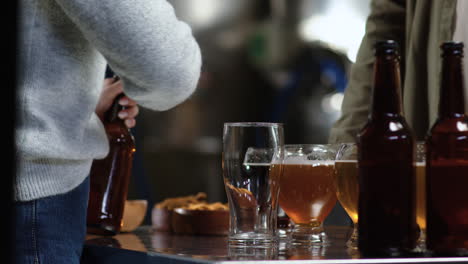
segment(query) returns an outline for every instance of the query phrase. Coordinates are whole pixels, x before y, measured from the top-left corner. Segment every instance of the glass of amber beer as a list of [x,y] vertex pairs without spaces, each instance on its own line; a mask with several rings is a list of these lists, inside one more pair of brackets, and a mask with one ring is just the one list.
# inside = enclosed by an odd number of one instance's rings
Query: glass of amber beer
[[248,247],[265,248],[276,246],[278,241],[277,228],[279,181],[282,172],[281,167],[284,152],[283,125],[278,123],[225,123],[223,135],[223,176],[230,212],[230,220],[228,242],[230,248],[241,247]]
[[353,233],[347,242],[347,246],[352,249],[357,249],[358,245],[358,231],[357,227],[358,223],[358,197],[359,191],[357,157],[357,144],[353,143],[342,143],[337,154],[335,162],[335,182],[338,200],[341,204],[353,222]]
[[333,208],[337,201],[333,179],[334,169],[334,162],[338,145],[332,144],[325,145],[311,144],[302,144],[300,145],[285,145],[285,150],[283,164],[283,174],[280,178],[280,186],[279,203],[281,207],[291,219],[294,224],[289,236],[289,243],[294,246],[320,246],[328,243],[326,237],[323,227],[323,222]]
[[426,244],[426,178],[425,173],[426,161],[426,152],[425,143],[422,141],[418,141],[416,144],[416,162],[415,166],[416,188],[416,219],[420,230],[420,234],[417,242],[417,246],[416,250],[421,251],[425,251],[426,247],[425,242]]

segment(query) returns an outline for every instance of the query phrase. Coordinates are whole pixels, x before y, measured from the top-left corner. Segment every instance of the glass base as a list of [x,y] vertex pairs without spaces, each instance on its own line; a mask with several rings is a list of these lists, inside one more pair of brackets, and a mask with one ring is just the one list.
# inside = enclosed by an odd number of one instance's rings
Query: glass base
[[423,253],[427,251],[426,242],[426,231],[422,229],[420,229],[420,234],[418,239],[416,243],[416,246],[414,250],[415,253]]
[[361,255],[359,250],[356,246],[356,248],[348,247],[346,251],[351,259],[357,259],[361,258]]
[[243,247],[265,248],[278,247],[278,237],[273,235],[261,234],[250,232],[248,233],[230,235],[228,239],[228,244],[230,248]]
[[296,224],[291,231],[289,238],[289,245],[296,247],[308,247],[321,245],[325,245],[329,244],[327,237],[325,233],[322,225],[316,225],[312,226],[310,225]]
[[287,248],[285,253],[287,259],[290,260],[307,260],[322,259],[326,256],[327,246],[323,245],[315,245],[317,246],[304,247],[298,246],[300,247],[291,246]]
[[273,260],[277,259],[279,252],[278,248],[274,247],[263,248],[253,247],[232,247],[229,244],[228,251],[228,255],[230,260],[246,260],[250,261],[255,260]]
[[280,240],[284,240],[288,239],[289,235],[289,234],[291,230],[290,228],[278,228],[277,232],[278,234],[278,236]]
[[356,224],[353,228],[353,230],[352,234],[346,243],[347,247],[350,249],[358,249],[358,229]]

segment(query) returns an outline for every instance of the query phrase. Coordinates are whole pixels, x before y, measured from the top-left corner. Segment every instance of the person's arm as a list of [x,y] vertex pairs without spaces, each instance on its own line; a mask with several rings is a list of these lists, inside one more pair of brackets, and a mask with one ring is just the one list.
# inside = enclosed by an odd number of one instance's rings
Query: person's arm
[[[405,18],[406,12],[405,5],[406,1],[402,0],[373,0],[371,3],[371,12],[367,20],[366,27],[366,33],[361,44],[356,61],[352,66],[348,86],[345,91],[345,94],[342,106],[342,114],[340,118],[334,125],[331,130],[329,139],[329,143],[355,142],[357,135],[367,121],[371,99],[371,91],[373,79],[373,71],[374,55],[373,46],[375,42],[379,40],[392,39],[398,42],[400,46],[401,56],[404,59],[405,31]],[[404,60],[401,64],[404,65]]]
[[201,62],[200,49],[193,36],[190,27],[177,19],[173,7],[165,0],[127,0],[123,1],[107,0],[55,0],[82,32],[85,37],[93,44],[106,59],[113,71],[122,79],[125,93],[143,106],[155,110],[166,110],[180,103],[190,96],[196,88],[200,74]]

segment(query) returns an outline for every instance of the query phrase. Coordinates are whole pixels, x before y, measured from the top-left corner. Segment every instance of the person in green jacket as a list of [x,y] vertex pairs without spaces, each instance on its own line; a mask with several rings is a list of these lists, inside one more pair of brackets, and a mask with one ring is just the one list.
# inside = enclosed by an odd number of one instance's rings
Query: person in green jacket
[[[405,0],[371,0],[371,12],[367,20],[366,33],[362,41],[355,64],[352,66],[348,86],[345,91],[341,117],[334,125],[331,130],[329,139],[330,143],[355,142],[357,135],[366,122],[368,117],[371,95],[374,56],[372,47],[377,40],[393,39],[398,42],[400,46],[402,70],[403,104],[405,117],[412,128],[417,140],[423,140],[428,130],[435,120],[437,115],[441,74],[440,44],[445,41],[452,40],[468,42],[468,1],[464,0]],[[466,67],[464,76],[468,75]],[[465,91],[465,99],[468,94]]]

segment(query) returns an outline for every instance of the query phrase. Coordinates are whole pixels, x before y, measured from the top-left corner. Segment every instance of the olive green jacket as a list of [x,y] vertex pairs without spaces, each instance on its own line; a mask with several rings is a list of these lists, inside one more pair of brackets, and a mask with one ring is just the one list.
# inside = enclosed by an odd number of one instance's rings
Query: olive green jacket
[[371,12],[367,20],[366,33],[362,41],[355,64],[351,68],[350,78],[342,106],[342,115],[332,128],[329,140],[331,143],[354,142],[357,135],[368,119],[369,108],[371,104],[371,91],[373,75],[373,64],[374,60],[373,45],[377,40],[392,39],[400,43],[404,114],[418,141],[424,138],[437,116],[441,71],[440,44],[445,41],[452,40],[455,26],[456,0],[372,0],[371,7]]

